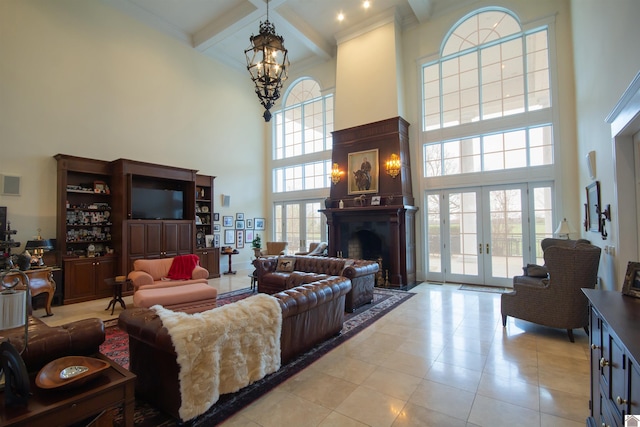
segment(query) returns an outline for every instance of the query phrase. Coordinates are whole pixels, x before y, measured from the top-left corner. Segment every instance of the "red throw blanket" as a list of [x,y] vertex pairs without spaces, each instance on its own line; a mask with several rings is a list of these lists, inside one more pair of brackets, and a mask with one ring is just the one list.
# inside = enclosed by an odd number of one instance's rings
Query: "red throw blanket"
[[169,271],[167,275],[168,278],[174,280],[184,280],[191,279],[193,270],[199,263],[199,256],[191,254],[189,255],[182,255],[174,257]]

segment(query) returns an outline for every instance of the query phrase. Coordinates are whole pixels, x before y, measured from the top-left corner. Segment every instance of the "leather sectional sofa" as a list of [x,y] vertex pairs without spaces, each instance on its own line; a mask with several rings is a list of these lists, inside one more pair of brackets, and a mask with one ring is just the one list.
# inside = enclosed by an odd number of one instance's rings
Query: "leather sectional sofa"
[[[329,257],[294,255],[292,256],[257,258],[253,263],[256,268],[256,274],[258,285],[258,291],[262,293],[273,294],[299,285],[334,276],[342,276],[351,279],[352,288],[345,298],[345,311],[352,312],[359,307],[373,301],[373,292],[379,267],[378,263],[374,261]],[[279,268],[285,260],[292,262],[287,269]]]
[[[136,374],[136,394],[179,420],[181,401],[179,379],[179,366],[170,335],[155,311],[147,308],[131,308],[123,311],[119,317],[119,327],[129,334],[130,365],[129,370]],[[281,364],[285,364],[317,344],[339,333],[343,327],[345,296],[351,289],[351,281],[345,277],[333,277],[290,289],[273,295],[279,301],[282,312],[281,349]]]
[[[33,316],[29,316],[28,325],[28,336],[27,347],[21,355],[29,372],[35,372],[51,361],[64,356],[77,355],[88,356],[99,352],[99,346],[105,341],[105,331],[103,321],[97,318],[85,319],[54,327],[46,325],[43,321]],[[0,331],[0,342],[7,338],[19,351],[24,348],[24,326]]]

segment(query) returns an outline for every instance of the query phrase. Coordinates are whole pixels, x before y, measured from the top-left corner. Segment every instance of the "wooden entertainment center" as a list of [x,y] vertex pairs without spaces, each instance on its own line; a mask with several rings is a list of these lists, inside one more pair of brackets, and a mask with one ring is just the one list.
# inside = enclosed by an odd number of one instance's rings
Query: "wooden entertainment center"
[[[211,233],[211,221],[214,210],[214,176],[198,175],[196,170],[171,167],[124,159],[118,159],[111,162],[60,154],[53,157],[57,160],[57,220],[56,224],[57,248],[62,258],[64,273],[64,304],[73,303],[111,296],[112,288],[104,280],[119,275],[125,275],[132,269],[135,259],[172,257],[178,255],[195,253],[200,256],[201,263],[210,273],[210,278],[219,277],[219,248],[204,248],[198,236]],[[196,222],[196,211],[200,217]]]

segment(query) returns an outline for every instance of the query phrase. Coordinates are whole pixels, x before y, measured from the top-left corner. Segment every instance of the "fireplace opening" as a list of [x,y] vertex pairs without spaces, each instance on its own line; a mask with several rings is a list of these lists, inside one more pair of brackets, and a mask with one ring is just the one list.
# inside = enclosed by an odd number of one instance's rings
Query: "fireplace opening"
[[348,239],[342,239],[345,246],[342,250],[343,256],[349,258],[370,260],[382,262],[381,273],[390,268],[390,260],[389,229],[387,222],[352,222],[348,223],[343,223],[341,228],[342,236],[348,236]]

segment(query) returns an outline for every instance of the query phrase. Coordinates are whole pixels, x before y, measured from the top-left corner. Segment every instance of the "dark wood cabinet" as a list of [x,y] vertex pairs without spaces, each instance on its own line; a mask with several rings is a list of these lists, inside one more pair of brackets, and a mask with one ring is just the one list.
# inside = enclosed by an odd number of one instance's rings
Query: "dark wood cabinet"
[[145,258],[149,259],[171,257],[193,253],[193,221],[185,220],[167,221],[151,220],[147,221],[139,220],[130,220],[128,223],[128,239],[127,243],[128,259],[128,271],[133,270],[133,262],[137,259],[141,259]]
[[590,303],[590,341],[591,363],[591,416],[587,424],[608,427],[623,427],[625,415],[640,414],[640,369],[638,363],[640,359],[640,299],[624,296],[620,292],[583,289]]
[[200,260],[200,265],[209,271],[209,278],[216,278],[220,277],[220,248],[205,248],[203,249],[197,249],[195,253],[199,256]]
[[112,278],[116,275],[117,259],[112,256],[106,256],[102,257],[72,258],[64,258],[64,304],[81,302],[111,296],[113,290],[109,285],[105,283],[105,279]]

